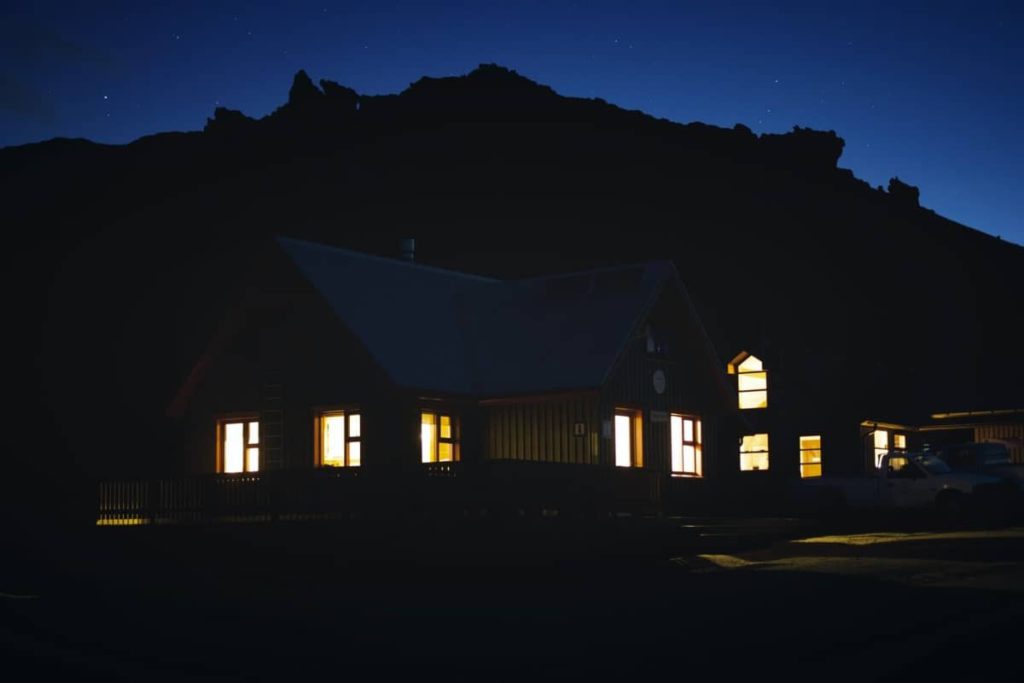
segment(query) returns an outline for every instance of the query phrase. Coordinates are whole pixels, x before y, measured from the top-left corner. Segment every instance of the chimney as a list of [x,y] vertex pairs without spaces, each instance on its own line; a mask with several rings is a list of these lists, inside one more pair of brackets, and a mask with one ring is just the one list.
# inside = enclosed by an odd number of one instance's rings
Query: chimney
[[400,241],[400,255],[402,259],[411,262],[415,261],[415,238],[402,238]]

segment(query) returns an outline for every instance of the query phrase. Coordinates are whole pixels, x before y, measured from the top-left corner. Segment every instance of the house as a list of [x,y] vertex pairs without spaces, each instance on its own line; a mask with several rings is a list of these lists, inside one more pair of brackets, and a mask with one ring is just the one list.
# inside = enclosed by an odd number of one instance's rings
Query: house
[[579,514],[654,510],[707,497],[705,482],[717,476],[716,437],[734,412],[735,396],[675,267],[667,260],[519,280],[497,280],[288,238],[277,238],[247,258],[251,267],[239,288],[243,293],[174,397],[167,414],[181,426],[182,458],[163,464],[150,482],[107,482],[101,491],[100,524],[226,519],[417,514],[439,510],[492,515],[496,509]]

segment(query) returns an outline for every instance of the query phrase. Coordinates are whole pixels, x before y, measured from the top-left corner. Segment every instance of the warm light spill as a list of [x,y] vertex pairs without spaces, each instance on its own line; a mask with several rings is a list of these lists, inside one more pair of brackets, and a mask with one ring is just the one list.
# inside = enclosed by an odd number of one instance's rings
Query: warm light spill
[[227,473],[235,473],[242,472],[244,464],[244,423],[227,423],[223,425],[224,434],[223,447],[223,471]]
[[420,437],[422,462],[427,463],[435,461],[436,446],[437,440],[437,431],[435,421],[435,417],[433,413],[425,412],[421,414],[421,433]]
[[889,440],[889,433],[885,430],[875,430],[873,434],[874,452],[874,463],[876,468],[880,467],[882,456],[884,456],[888,450]]
[[740,448],[740,471],[767,470],[769,465],[769,456],[768,433],[760,433],[762,434],[744,435],[742,441]]
[[614,422],[615,456],[615,462],[616,466],[625,467],[631,467],[631,417],[627,415],[615,415]]
[[673,472],[683,472],[683,457],[682,446],[683,434],[682,417],[678,415],[671,415],[670,420],[671,460],[671,467]]
[[802,478],[817,477],[822,476],[822,462],[821,439],[820,435],[813,436],[803,436],[799,437],[800,458],[800,473]]
[[245,468],[247,472],[257,472],[259,469],[259,447],[250,447],[246,449],[246,463]]
[[334,413],[322,415],[322,464],[326,466],[345,466],[345,413]]

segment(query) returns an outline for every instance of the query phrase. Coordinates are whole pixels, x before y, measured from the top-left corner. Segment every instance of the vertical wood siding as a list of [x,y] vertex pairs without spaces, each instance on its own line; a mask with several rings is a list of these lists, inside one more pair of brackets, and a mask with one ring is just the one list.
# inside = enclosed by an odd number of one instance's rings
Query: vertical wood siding
[[[595,395],[582,394],[576,396],[545,399],[535,399],[518,403],[504,403],[485,406],[483,413],[485,421],[485,458],[580,464],[599,464],[595,440],[590,437],[601,429],[597,413],[597,399]],[[584,435],[574,436],[574,426],[578,421],[584,423]]]

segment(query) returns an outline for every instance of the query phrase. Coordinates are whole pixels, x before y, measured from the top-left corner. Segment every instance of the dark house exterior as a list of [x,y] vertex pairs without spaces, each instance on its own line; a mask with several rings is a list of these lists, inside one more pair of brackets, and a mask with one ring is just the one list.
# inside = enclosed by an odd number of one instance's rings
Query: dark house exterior
[[735,398],[676,269],[670,262],[653,262],[524,280],[502,281],[278,237],[257,256],[245,293],[175,396],[168,415],[180,423],[184,446],[181,460],[165,463],[151,484],[107,484],[101,494],[100,523],[142,523],[265,514],[269,516],[380,513],[411,501],[485,512],[499,503],[513,509],[607,513],[623,510],[657,510],[702,499],[704,480],[717,476],[716,435],[734,412]]

